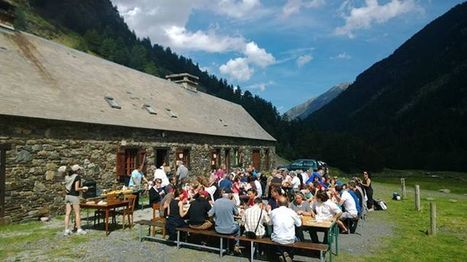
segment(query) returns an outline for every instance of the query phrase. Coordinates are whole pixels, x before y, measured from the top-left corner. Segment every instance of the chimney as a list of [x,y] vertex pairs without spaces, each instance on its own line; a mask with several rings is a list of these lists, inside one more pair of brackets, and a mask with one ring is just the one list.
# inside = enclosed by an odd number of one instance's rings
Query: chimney
[[166,79],[168,79],[168,80],[182,85],[182,87],[188,90],[195,92],[197,92],[197,89],[199,77],[186,73],[182,73],[178,74],[174,74],[166,75]]
[[10,30],[14,30],[15,13],[15,9],[16,7],[8,0],[0,0],[0,26],[1,28],[5,28]]

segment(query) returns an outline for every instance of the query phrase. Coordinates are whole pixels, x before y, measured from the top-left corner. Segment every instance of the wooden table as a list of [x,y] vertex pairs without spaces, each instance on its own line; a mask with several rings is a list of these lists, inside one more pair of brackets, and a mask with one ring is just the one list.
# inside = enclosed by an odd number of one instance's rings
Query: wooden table
[[102,205],[100,205],[96,203],[81,203],[80,206],[81,208],[88,209],[105,210],[105,225],[106,235],[110,234],[108,227],[110,210],[119,207],[126,207],[129,205],[129,201],[123,200],[118,200],[116,201],[111,203],[107,203]]
[[[318,228],[326,230],[328,233],[328,241],[329,247],[331,252],[337,256],[338,254],[338,236],[339,232],[336,221],[334,219],[321,221],[318,221],[314,218],[310,216],[303,216],[301,217],[302,221],[302,227]],[[333,253],[332,251],[332,247],[334,243],[335,245],[335,252]]]

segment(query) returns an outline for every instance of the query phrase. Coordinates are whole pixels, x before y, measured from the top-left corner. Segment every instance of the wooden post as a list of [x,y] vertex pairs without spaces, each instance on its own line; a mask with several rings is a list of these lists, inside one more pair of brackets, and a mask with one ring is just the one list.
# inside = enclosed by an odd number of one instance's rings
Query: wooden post
[[420,211],[421,210],[420,205],[420,189],[419,185],[415,185],[415,207],[417,211]]
[[435,235],[437,234],[436,217],[436,203],[432,201],[430,203],[430,227],[429,234],[431,235]]
[[403,200],[407,199],[406,193],[406,189],[405,178],[401,178],[401,195],[403,196],[401,196]]

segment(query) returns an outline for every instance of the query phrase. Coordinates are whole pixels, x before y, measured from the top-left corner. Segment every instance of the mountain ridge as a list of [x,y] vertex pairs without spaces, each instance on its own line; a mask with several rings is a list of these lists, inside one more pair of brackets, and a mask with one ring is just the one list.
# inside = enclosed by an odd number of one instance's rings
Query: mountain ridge
[[296,119],[304,120],[305,119],[314,112],[322,107],[331,101],[341,93],[347,89],[350,84],[348,83],[340,83],[330,88],[320,95],[316,97],[312,97],[303,103],[289,109],[285,114],[286,117],[291,120]]

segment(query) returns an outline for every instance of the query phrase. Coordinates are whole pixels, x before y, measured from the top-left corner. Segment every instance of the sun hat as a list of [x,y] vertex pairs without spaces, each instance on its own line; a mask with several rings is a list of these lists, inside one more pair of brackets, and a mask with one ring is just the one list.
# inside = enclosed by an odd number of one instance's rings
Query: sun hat
[[73,172],[75,172],[79,170],[82,170],[83,168],[77,164],[76,164],[71,167],[71,168]]

